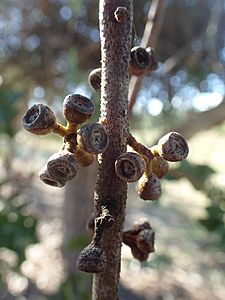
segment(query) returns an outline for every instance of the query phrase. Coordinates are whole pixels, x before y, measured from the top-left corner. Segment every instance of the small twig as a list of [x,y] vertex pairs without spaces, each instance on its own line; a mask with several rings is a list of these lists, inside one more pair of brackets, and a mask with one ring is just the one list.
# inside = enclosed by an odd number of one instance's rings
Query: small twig
[[127,141],[128,145],[132,147],[136,152],[147,158],[148,161],[151,161],[154,157],[155,156],[149,148],[137,141],[133,135],[129,132],[127,137]]

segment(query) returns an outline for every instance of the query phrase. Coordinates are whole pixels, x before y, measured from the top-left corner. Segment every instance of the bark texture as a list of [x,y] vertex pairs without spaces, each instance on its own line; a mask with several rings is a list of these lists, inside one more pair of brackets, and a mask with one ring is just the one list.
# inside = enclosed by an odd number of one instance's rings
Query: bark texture
[[[95,212],[98,217],[101,212],[101,206],[106,206],[115,219],[113,227],[106,229],[102,238],[102,248],[106,251],[107,259],[107,267],[105,271],[98,274],[94,274],[92,299],[97,300],[113,300],[118,299],[118,288],[120,268],[121,253],[122,235],[125,215],[127,192],[127,183],[118,178],[116,174],[114,165],[117,158],[120,154],[126,152],[127,145],[126,136],[128,128],[128,120],[127,116],[128,102],[128,85],[129,83],[128,70],[131,43],[132,5],[132,0],[100,0],[100,11],[99,11],[101,43],[102,73],[101,98],[101,121],[105,126],[108,132],[109,138],[109,145],[107,149],[99,158],[99,166],[96,186],[95,203]],[[115,20],[114,15],[116,8],[121,6],[127,8],[129,15],[128,20],[123,23],[119,23]]]

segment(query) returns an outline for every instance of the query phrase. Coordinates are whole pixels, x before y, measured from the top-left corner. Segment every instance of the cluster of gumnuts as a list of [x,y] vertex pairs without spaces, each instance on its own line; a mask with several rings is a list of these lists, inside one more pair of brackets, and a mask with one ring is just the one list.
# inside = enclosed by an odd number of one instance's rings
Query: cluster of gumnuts
[[[170,132],[161,138],[158,142],[158,144],[149,148],[137,141],[129,131],[127,134],[127,144],[136,152],[128,152],[124,153],[118,157],[115,163],[115,173],[123,180],[129,182],[134,182],[138,181],[138,195],[144,200],[153,200],[158,199],[161,195],[162,190],[160,180],[162,178],[168,173],[169,167],[168,161],[173,162],[177,162],[186,158],[189,151],[187,142],[182,135],[176,132]],[[153,49],[149,47],[147,49],[137,46],[131,49],[130,56],[129,73],[130,75],[141,76],[154,70],[157,68],[157,63]],[[101,87],[101,68],[97,68],[90,73],[89,78],[89,82],[94,90],[99,91]]]
[[67,122],[67,127],[57,123],[56,118],[52,110],[48,106],[41,104],[33,105],[26,113],[23,119],[24,128],[30,132],[39,135],[44,135],[53,132],[62,136],[64,140],[63,144],[60,150],[52,155],[48,160],[40,173],[40,179],[45,183],[52,186],[63,187],[69,179],[70,180],[76,176],[78,165],[85,167],[90,165],[94,161],[94,156],[106,150],[108,143],[108,136],[104,126],[99,123],[92,123],[81,126],[84,122],[90,119],[94,112],[94,103],[88,98],[78,94],[71,94],[66,96],[63,103],[63,110],[64,116]]
[[[23,119],[24,128],[30,132],[39,135],[43,135],[53,132],[63,136],[63,144],[60,150],[49,158],[40,174],[40,178],[43,182],[52,186],[61,187],[65,185],[68,180],[70,180],[76,176],[78,165],[85,167],[89,166],[93,161],[95,156],[106,151],[108,144],[108,134],[103,124],[99,123],[93,123],[85,124],[92,116],[94,112],[94,105],[91,99],[78,94],[70,94],[64,99],[63,106],[63,110],[64,116],[67,122],[66,126],[57,123],[55,115],[48,106],[41,104],[33,105],[26,113]],[[137,192],[142,200],[153,200],[158,199],[161,195],[162,190],[160,180],[167,174],[169,167],[168,162],[175,162],[180,161],[186,158],[188,154],[188,147],[187,143],[182,135],[176,132],[171,132],[162,137],[157,144],[149,148],[137,141],[133,135],[128,130],[127,137],[127,144],[135,151],[122,153],[115,162],[115,172],[120,179],[129,182],[138,182]],[[114,219],[108,208],[102,206],[102,212],[100,216],[93,217],[89,223],[88,227],[94,230],[94,235],[91,243],[85,248],[81,252],[77,262],[78,268],[83,271],[94,273],[103,272],[106,266],[106,256],[105,252],[101,247],[101,238],[105,229],[114,225]],[[154,252],[154,231],[149,223],[146,221],[135,225],[132,229],[123,233],[123,242],[129,246],[134,257],[140,261],[145,261],[148,257],[149,253]],[[153,48],[149,48],[135,47],[131,49],[130,57],[129,72],[130,75],[141,76],[157,68],[157,63]],[[95,91],[100,91],[101,87],[101,67],[92,71],[89,75],[89,83]],[[118,11],[116,16],[124,20],[125,15],[123,9]]]

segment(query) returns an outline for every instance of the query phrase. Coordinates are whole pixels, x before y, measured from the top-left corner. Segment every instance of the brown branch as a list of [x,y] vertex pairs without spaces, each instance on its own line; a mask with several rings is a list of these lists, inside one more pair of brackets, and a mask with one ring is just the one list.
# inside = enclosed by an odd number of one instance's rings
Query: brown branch
[[[101,246],[107,257],[107,264],[106,269],[102,273],[94,274],[93,281],[92,299],[97,300],[113,300],[118,299],[118,287],[120,268],[122,238],[125,215],[127,191],[127,183],[121,180],[115,173],[115,162],[119,155],[126,152],[127,144],[126,139],[128,128],[127,112],[128,106],[128,85],[129,83],[128,70],[131,42],[132,6],[132,0],[100,0],[99,6],[101,47],[102,73],[101,96],[101,116],[100,121],[105,125],[109,138],[109,144],[107,150],[100,156],[96,188],[95,203],[95,213],[96,217],[100,216],[102,207],[107,208],[115,221],[113,227],[106,229],[101,240]],[[126,7],[129,15],[128,20],[123,23],[117,22],[113,15],[118,7]]]
[[210,110],[198,113],[193,113],[185,123],[179,127],[174,129],[176,131],[182,134],[187,139],[189,139],[201,131],[209,129],[224,122],[225,118],[225,98],[224,98],[221,104],[214,108]]
[[218,32],[219,27],[219,23],[222,15],[223,9],[222,10],[223,4],[221,1],[215,1],[215,4],[212,9],[211,9],[207,27],[199,34],[197,35],[193,38],[173,55],[164,62],[162,66],[162,72],[159,76],[163,77],[174,69],[179,64],[185,59],[185,60],[189,58],[193,53],[192,48],[193,42],[198,40],[202,40],[203,44],[202,51],[207,51],[208,54],[209,52],[209,56],[213,56],[216,44],[216,36]]
[[[141,46],[145,48],[148,46],[155,47],[157,42],[158,38],[163,22],[166,5],[164,0],[153,0],[152,4],[149,11],[148,18],[142,39]],[[136,77],[137,76],[132,76],[130,80],[129,89],[129,105],[128,110],[130,114],[131,112],[133,107],[136,101],[137,96],[140,90],[142,82],[144,76]]]
[[[213,54],[216,43],[215,44],[215,37],[218,30],[219,22],[221,17],[222,7],[221,1],[217,1],[214,7],[211,11],[209,19],[207,28],[205,29],[199,34],[192,39],[185,45],[180,49],[173,55],[164,62],[161,68],[162,70],[160,77],[163,77],[170,72],[176,67],[185,59],[189,58],[193,54],[192,47],[194,40],[203,40],[204,46],[204,50],[208,52],[211,57]],[[165,7],[159,8],[157,13],[157,0],[155,0],[155,5],[154,1],[150,9],[149,14],[153,18],[149,17],[149,22],[147,22],[142,42],[143,47],[150,44],[154,47],[157,40],[157,34],[159,34],[161,24],[157,25],[157,19],[154,15],[157,16],[161,16],[161,23],[163,19],[163,15],[165,11]],[[138,77],[133,76],[130,81],[129,92],[129,107],[128,109],[130,114],[136,100],[137,96],[140,90],[142,82],[144,76]],[[147,30],[149,30],[149,38],[144,38],[146,33],[147,37]],[[211,37],[212,26],[215,34]],[[154,25],[157,28],[154,31]],[[213,36],[214,37],[214,43],[212,40]],[[151,32],[152,34],[152,41],[151,38]],[[160,28],[158,30],[157,26]],[[156,32],[156,35],[153,33]]]
[[209,51],[209,54],[213,62],[217,59],[216,50],[216,39],[219,28],[220,21],[223,14],[224,9],[223,8],[224,4],[222,1],[218,0],[213,2],[215,3],[211,9],[209,18],[208,25],[206,29],[205,42],[205,48],[208,53]]
[[160,77],[164,77],[165,75],[169,73],[176,67],[185,59],[189,58],[189,56],[193,53],[191,50],[192,46],[194,41],[201,39],[202,39],[203,35],[204,37],[205,31],[202,31],[204,32],[197,36],[192,39],[175,53],[175,54],[168,58],[162,65],[162,71],[160,75]]

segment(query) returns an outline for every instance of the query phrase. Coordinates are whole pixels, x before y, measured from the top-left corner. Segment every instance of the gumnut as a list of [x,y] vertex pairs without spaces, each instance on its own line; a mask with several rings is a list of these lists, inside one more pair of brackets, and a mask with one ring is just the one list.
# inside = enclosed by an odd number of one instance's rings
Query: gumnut
[[62,150],[62,151],[55,153],[48,159],[47,164],[47,169],[50,176],[52,178],[57,181],[62,182],[66,182],[70,180],[76,176],[77,171],[78,167],[74,154],[66,150]]
[[184,137],[180,134],[176,132],[169,132],[169,133],[165,135],[159,140],[158,145],[158,152],[161,157],[168,161],[175,162],[180,161],[184,159],[188,156],[189,150],[188,144],[187,143]]
[[138,46],[131,48],[130,59],[130,64],[129,69],[130,75],[140,76],[144,74],[147,70],[149,67],[150,60],[149,58],[149,54],[146,50],[146,49],[139,46]]
[[39,175],[40,178],[42,182],[43,182],[48,185],[56,187],[63,187],[66,183],[68,181],[64,180],[57,180],[53,178],[49,175],[49,173],[47,169],[47,165],[45,165],[43,169],[41,171]]
[[153,48],[149,47],[147,48],[146,49],[146,50],[149,56],[149,66],[147,70],[149,72],[156,70],[158,66],[158,61],[156,59],[155,50]]
[[92,70],[89,75],[88,80],[89,84],[94,90],[98,92],[99,90],[100,92],[101,86],[101,68],[97,68],[97,69]]
[[159,198],[161,196],[162,190],[161,184],[159,178],[155,175],[153,174],[149,176],[142,176],[138,183],[138,193],[141,199],[146,200],[155,200]]
[[151,229],[144,229],[137,235],[136,244],[137,242],[137,247],[138,247],[140,251],[149,253],[154,252],[154,246],[155,234],[153,230]]
[[54,114],[51,109],[47,106],[43,104],[35,104],[27,111],[23,118],[23,125],[26,130],[34,134],[40,135],[44,135],[49,133],[53,131],[56,125],[56,119]]
[[107,132],[104,126],[98,123],[93,123],[85,126],[80,129],[77,134],[77,141],[80,147],[85,151],[91,154],[98,155],[96,154],[102,153],[106,150],[109,142]]
[[150,166],[152,173],[156,175],[159,179],[163,178],[168,172],[169,170],[169,166],[168,162],[161,157],[159,156],[155,156],[150,162]]
[[81,124],[90,119],[94,112],[94,105],[92,101],[88,98],[79,94],[71,94],[66,96],[63,103],[64,115],[67,121],[71,124],[72,124],[76,125]]
[[152,228],[148,220],[146,219],[142,219],[136,222],[132,225],[132,232],[136,233],[134,234],[138,234],[143,230],[148,229],[152,229]]
[[148,252],[144,252],[140,250],[137,246],[135,246],[131,248],[131,252],[134,258],[135,258],[141,262],[143,262],[147,260],[149,256],[149,253]]
[[141,155],[137,153],[133,152],[127,152],[122,154],[117,158],[117,159],[115,163],[115,171],[118,177],[119,177],[123,180],[129,182],[134,182],[140,179],[143,174],[145,170],[145,162]]
[[77,261],[77,266],[80,271],[82,271],[90,273],[99,273],[104,271],[106,267],[107,261],[105,251],[100,248],[100,246],[96,245],[93,243],[91,243],[81,251]]
[[154,252],[154,232],[150,225],[148,221],[143,221],[137,223],[133,225],[131,230],[123,232],[123,242],[131,248],[132,255],[141,262],[147,260],[150,253]]

